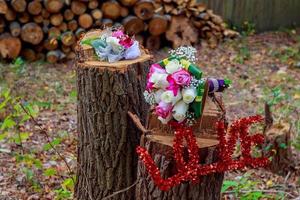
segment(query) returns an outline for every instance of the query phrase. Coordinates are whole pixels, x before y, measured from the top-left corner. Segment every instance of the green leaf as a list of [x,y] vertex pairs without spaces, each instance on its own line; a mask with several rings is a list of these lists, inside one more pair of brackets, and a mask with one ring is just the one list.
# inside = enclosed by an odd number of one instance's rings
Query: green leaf
[[11,128],[16,125],[15,121],[12,119],[11,118],[9,115],[8,118],[7,116],[2,124],[2,125],[0,129],[2,130]]
[[26,132],[22,132],[18,134],[16,134],[13,138],[14,142],[17,144],[21,144],[21,142],[25,141],[29,138],[30,134],[31,133]]
[[35,159],[34,162],[34,166],[38,169],[42,169],[42,163],[39,159]]
[[238,186],[238,182],[234,181],[233,181],[227,180],[229,181],[224,181],[222,187],[221,192],[225,192],[226,191],[230,188],[234,188]]
[[0,134],[0,141],[4,140],[7,136],[8,135],[7,132],[2,133],[4,134]]
[[73,191],[74,189],[74,183],[72,179],[70,178],[68,178],[64,180],[62,184],[62,187],[66,190],[68,190]]
[[287,147],[288,146],[284,143],[280,143],[279,147],[283,149],[286,149]]
[[33,171],[30,169],[25,167],[25,169],[24,167],[22,171],[25,173],[27,179],[30,180],[32,180],[34,176],[34,175]]
[[56,174],[58,172],[53,168],[49,168],[45,170],[44,173],[45,176],[52,176]]
[[59,138],[54,138],[51,142],[44,145],[43,148],[46,152],[47,151],[51,149],[52,149],[51,145],[55,147],[56,146],[60,144],[61,143],[61,139]]

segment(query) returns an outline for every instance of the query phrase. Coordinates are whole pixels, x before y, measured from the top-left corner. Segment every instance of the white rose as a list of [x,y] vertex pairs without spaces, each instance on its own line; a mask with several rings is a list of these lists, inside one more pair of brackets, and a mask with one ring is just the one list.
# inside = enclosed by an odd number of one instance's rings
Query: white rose
[[154,95],[156,103],[159,103],[161,100],[161,96],[164,91],[165,90],[160,89],[158,90],[154,93]]
[[158,118],[163,124],[167,124],[172,118],[172,115],[169,115],[168,117],[164,119],[165,118],[159,117]]
[[150,80],[149,78],[150,82],[154,83],[154,87],[157,88],[165,88],[169,86],[169,82],[167,80],[167,76],[169,75],[165,74],[157,73],[153,73],[150,78]]
[[197,96],[197,92],[195,87],[188,87],[190,88],[186,88],[182,90],[183,101],[188,104],[194,101],[195,97]]
[[172,111],[172,114],[175,119],[179,122],[182,122],[186,117],[186,113],[188,110],[188,106],[189,108],[188,103],[187,105],[184,101],[180,101],[176,103]]
[[119,39],[115,37],[109,37],[106,39],[106,43],[112,48],[113,52],[118,53],[122,51],[123,49],[123,48],[119,43]]
[[182,66],[178,60],[176,59],[170,61],[169,62],[165,67],[166,71],[170,74],[171,74],[181,69],[182,67]]
[[173,91],[168,90],[168,91],[163,92],[161,96],[161,100],[166,103],[172,103],[172,105],[176,104],[180,99],[181,101],[182,96],[180,92],[178,92],[176,96],[174,95]]

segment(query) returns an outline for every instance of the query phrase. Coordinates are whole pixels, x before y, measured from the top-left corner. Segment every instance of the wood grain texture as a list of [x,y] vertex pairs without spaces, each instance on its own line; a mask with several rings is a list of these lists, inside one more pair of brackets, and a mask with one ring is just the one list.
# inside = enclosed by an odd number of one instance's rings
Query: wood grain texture
[[[150,63],[149,59],[142,62],[134,62],[120,69],[117,67],[112,70],[112,67],[91,66],[87,63],[77,62],[78,114],[78,162],[77,173],[78,181],[76,185],[76,196],[78,200],[97,199],[101,199],[119,190],[126,188],[135,182],[138,161],[135,149],[139,143],[141,132],[134,125],[131,119],[128,117],[127,112],[130,111],[137,114],[143,123],[145,123],[148,111],[148,106],[144,99],[142,94],[145,88],[146,82],[146,76]],[[121,200],[133,199],[134,189],[132,189],[110,199]]]

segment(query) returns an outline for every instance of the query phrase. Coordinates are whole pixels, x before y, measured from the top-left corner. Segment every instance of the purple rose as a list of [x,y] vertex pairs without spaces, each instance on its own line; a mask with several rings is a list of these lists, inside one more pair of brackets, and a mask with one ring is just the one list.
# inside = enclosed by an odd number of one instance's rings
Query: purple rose
[[183,69],[180,70],[175,72],[171,75],[171,76],[173,80],[174,80],[176,84],[181,86],[188,85],[189,85],[191,80],[191,76],[189,72]]

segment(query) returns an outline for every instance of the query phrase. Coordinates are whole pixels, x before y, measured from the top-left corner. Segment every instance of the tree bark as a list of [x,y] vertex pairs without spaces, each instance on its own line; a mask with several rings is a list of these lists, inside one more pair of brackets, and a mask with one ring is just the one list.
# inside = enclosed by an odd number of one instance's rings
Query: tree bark
[[[133,184],[136,178],[137,160],[138,161],[135,149],[139,142],[141,134],[128,117],[126,112],[131,111],[137,113],[141,120],[145,123],[148,107],[142,94],[145,88],[150,56],[145,51],[140,58],[130,61],[122,61],[114,63],[95,61],[93,49],[83,49],[83,47],[77,46],[77,78],[78,100],[78,159],[76,191],[75,192],[77,199],[81,200],[94,199],[101,199],[115,192],[125,188]],[[133,199],[134,191],[130,190],[119,194],[110,199],[122,200]]]
[[[143,163],[139,162],[138,167],[138,183],[136,187],[136,200],[179,200],[183,199],[188,200],[219,200],[221,195],[221,189],[224,175],[222,172],[200,177],[199,183],[195,184],[188,182],[181,183],[180,185],[176,186],[168,191],[162,191],[157,187],[155,185],[145,168]],[[172,145],[174,135],[170,128],[158,122],[156,118],[150,117],[149,122],[148,130],[154,130],[151,135],[146,135],[145,140],[140,142],[146,147],[160,170],[162,177],[166,178],[172,176],[176,172]],[[198,127],[195,128],[195,134],[199,148],[200,164],[209,164],[218,161],[217,149],[216,146],[219,142],[216,138],[216,131],[214,125],[217,120],[224,114],[217,109],[223,105],[217,106],[209,99],[207,98],[202,121],[202,128]],[[187,150],[185,156],[187,156]]]

